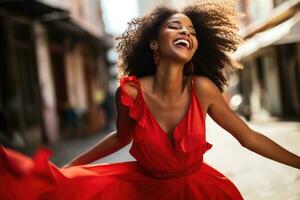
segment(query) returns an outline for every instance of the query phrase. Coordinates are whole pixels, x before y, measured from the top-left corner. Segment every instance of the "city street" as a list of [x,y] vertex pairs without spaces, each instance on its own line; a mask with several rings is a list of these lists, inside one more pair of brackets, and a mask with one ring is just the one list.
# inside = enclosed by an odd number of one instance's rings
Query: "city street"
[[[207,121],[207,141],[213,144],[213,148],[205,154],[205,161],[211,165],[231,179],[239,189],[246,200],[300,200],[300,170],[289,167],[260,156],[242,147],[232,136],[217,125],[208,116]],[[279,122],[269,120],[264,122],[262,121],[248,124],[255,130],[266,135],[276,142],[290,151],[300,155],[300,122],[283,121]],[[105,134],[100,134],[84,139],[78,139],[66,142],[53,146],[54,155],[51,160],[59,166],[63,165],[72,159],[76,155],[84,151],[98,141]],[[113,154],[97,161],[97,163],[106,163],[133,160],[135,159],[128,154],[129,145]]]
[[[30,156],[40,148],[45,146],[54,153],[49,159],[58,167],[62,167],[75,157],[85,152],[115,129],[114,125],[110,128],[102,130],[114,120],[117,110],[126,114],[129,106],[130,115],[138,119],[151,112],[147,105],[137,111],[130,106],[139,106],[134,99],[123,98],[123,92],[132,97],[133,89],[127,90],[127,81],[138,87],[138,96],[143,102],[153,106],[153,114],[160,112],[158,117],[152,116],[159,127],[158,119],[167,119],[174,123],[175,117],[188,99],[193,100],[188,93],[188,77],[198,76],[201,87],[201,94],[208,95],[209,86],[200,76],[207,78],[219,89],[229,107],[252,121],[246,123],[255,131],[267,136],[287,150],[300,156],[300,0],[274,0],[254,1],[246,0],[228,1],[165,0],[161,1],[149,0],[92,0],[86,1],[54,0],[44,0],[24,1],[0,1],[0,64],[0,145],[9,147]],[[229,133],[220,127],[207,114],[206,125],[206,140],[214,146],[204,154],[204,161],[226,176],[235,184],[246,200],[300,200],[300,170],[263,157],[245,148]],[[118,151],[90,164],[101,164],[131,161],[135,160],[129,153],[131,143]],[[16,194],[22,194],[24,188],[16,189],[15,184],[2,184],[6,189],[0,188],[0,200],[5,199],[1,195],[10,195],[11,189]],[[178,144],[186,153],[191,149],[194,138],[182,139]],[[116,90],[121,85],[121,99],[125,112],[115,108]],[[197,122],[185,125],[185,133],[192,132],[198,128]],[[12,166],[20,162],[16,158],[4,155],[4,165],[8,159]],[[217,184],[213,184],[214,194],[218,194],[217,200],[226,194],[216,192]],[[165,156],[153,163],[168,163]],[[30,173],[28,183],[35,183],[35,176]],[[154,128],[142,136],[153,136],[151,131],[159,128]],[[191,112],[193,120],[200,116],[195,112]],[[155,144],[159,156],[164,151]],[[221,117],[236,127],[236,124],[221,115]],[[44,187],[35,191],[44,195]],[[200,181],[210,186],[209,182],[200,177]],[[66,196],[74,191],[64,189]],[[131,191],[130,187],[125,187],[123,191]],[[128,128],[126,119],[123,126]],[[24,169],[32,169],[27,164]],[[198,166],[192,165],[192,171]],[[147,149],[144,158],[149,154]],[[144,91],[148,98],[144,99]],[[211,99],[219,98],[211,95]]]

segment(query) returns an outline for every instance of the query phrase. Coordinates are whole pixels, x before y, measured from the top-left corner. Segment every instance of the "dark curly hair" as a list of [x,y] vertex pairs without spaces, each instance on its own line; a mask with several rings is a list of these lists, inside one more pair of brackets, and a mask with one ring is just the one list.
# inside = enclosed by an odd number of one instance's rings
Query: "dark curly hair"
[[[189,17],[196,31],[196,35],[199,45],[192,59],[194,68],[193,73],[196,75],[202,75],[214,82],[222,93],[225,85],[228,85],[226,76],[227,72],[231,72],[240,67],[239,63],[232,60],[228,54],[230,52],[234,52],[242,41],[242,37],[238,33],[237,21],[238,13],[234,8],[232,1],[228,0],[215,1],[209,0],[203,0],[197,1],[190,5],[184,8],[181,12],[175,9],[162,6],[157,7],[149,14],[139,18],[134,19],[128,23],[129,25],[126,31],[120,36],[116,38],[118,42],[116,49],[119,55],[118,65],[122,76],[133,75],[141,77],[155,74],[156,69],[153,58],[153,53],[149,46],[151,41],[158,38],[159,29],[166,19],[177,13],[181,13]],[[186,69],[184,73],[188,74],[189,73]]]

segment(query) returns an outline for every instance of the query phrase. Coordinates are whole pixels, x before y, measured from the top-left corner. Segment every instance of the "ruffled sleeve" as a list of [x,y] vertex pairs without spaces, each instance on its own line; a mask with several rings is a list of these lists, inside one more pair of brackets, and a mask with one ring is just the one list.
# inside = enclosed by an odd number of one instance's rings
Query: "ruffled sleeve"
[[[128,76],[120,79],[121,95],[121,100],[122,104],[123,104],[129,108],[129,116],[135,120],[137,121],[140,126],[144,127],[146,121],[144,113],[145,113],[145,107],[142,103],[141,100],[142,96],[141,98],[142,92],[141,94],[140,84],[136,76]],[[128,82],[133,82],[136,86],[138,89],[138,94],[135,100],[134,100],[126,93],[125,88],[125,83],[127,83]]]

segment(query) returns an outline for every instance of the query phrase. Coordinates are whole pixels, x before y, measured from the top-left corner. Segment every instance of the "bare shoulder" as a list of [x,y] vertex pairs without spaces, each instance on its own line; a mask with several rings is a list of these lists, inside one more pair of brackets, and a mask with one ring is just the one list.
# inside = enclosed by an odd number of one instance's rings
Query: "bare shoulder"
[[221,99],[222,96],[221,93],[215,83],[208,78],[204,76],[195,76],[194,74],[194,83],[197,96],[199,101],[200,101],[205,112],[208,112],[212,104],[214,104],[216,100]]
[[195,87],[198,93],[202,95],[215,95],[219,93],[219,94],[221,93],[218,88],[213,81],[212,81],[208,78],[204,76],[194,75],[194,77]]

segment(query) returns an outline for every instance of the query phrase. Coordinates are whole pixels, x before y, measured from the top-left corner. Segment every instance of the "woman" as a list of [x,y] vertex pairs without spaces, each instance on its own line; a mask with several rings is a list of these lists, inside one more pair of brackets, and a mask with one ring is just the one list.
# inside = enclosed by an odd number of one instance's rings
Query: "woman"
[[[145,17],[132,20],[126,32],[119,39],[119,43],[117,47],[120,57],[120,65],[123,76],[120,81],[121,85],[116,92],[116,101],[118,114],[117,121],[117,130],[106,137],[88,151],[76,158],[62,169],[56,167],[45,159],[45,152],[39,153],[33,161],[8,149],[2,148],[1,165],[0,171],[3,176],[0,187],[0,198],[11,199],[11,190],[18,191],[13,194],[15,199],[22,198],[25,192],[32,199],[44,198],[53,199],[207,199],[243,199],[239,191],[230,180],[210,166],[203,162],[203,154],[213,146],[205,141],[205,118],[207,113],[221,126],[235,137],[242,146],[263,156],[290,166],[300,169],[300,157],[286,150],[263,135],[251,129],[228,108],[221,95],[226,79],[223,72],[234,65],[226,53],[235,50],[241,39],[237,34],[237,28],[235,24],[235,11],[228,5],[202,1],[185,8],[182,12],[164,7],[158,8]],[[111,164],[85,165],[91,162],[110,154],[130,143],[134,141],[129,152],[138,160]],[[21,162],[27,164],[19,166]]]

